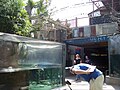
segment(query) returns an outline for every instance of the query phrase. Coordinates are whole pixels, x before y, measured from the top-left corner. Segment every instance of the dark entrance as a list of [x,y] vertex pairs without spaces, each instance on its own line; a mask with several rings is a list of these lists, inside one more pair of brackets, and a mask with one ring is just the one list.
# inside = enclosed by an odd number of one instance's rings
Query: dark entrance
[[106,70],[108,70],[109,63],[108,60],[108,47],[106,46],[102,47],[96,47],[88,48],[84,48],[84,54],[89,56],[89,57],[91,60],[93,65],[98,66],[96,67],[102,71],[102,72],[106,73]]
[[97,68],[101,70],[104,74],[107,74],[108,73],[109,63],[108,47],[108,43],[109,37],[105,36],[98,36],[94,37],[89,37],[83,38],[73,39],[67,40],[64,42],[68,45],[70,45],[77,46],[83,48],[81,52],[83,57],[87,54],[92,61],[93,65],[97,66]]

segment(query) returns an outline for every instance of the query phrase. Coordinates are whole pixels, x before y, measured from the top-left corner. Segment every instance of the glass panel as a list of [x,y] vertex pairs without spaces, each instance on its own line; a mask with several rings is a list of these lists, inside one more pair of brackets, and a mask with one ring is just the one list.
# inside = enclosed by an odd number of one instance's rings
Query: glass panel
[[109,44],[110,48],[109,47],[110,51],[110,73],[111,75],[116,77],[120,77],[120,69],[119,71],[120,65],[119,66],[120,60],[120,47],[119,49],[120,45],[120,36],[118,35],[114,35],[116,36],[111,36],[110,39],[110,46]]
[[53,67],[55,68],[44,68],[44,70],[36,69],[38,70],[32,70],[29,75],[30,75],[29,78],[30,76],[29,86],[29,90],[52,90],[50,89],[55,88],[61,86],[62,86],[62,71],[61,70],[63,69],[56,67],[57,68]]
[[56,64],[62,64],[62,60],[59,59],[62,59],[62,46],[60,45],[45,44],[43,43],[44,44],[34,43],[27,43],[25,44],[21,44],[19,45],[20,51],[20,55],[19,53],[20,57],[19,62],[21,64],[26,64],[39,65],[37,64],[41,65],[40,64],[44,65],[48,65],[49,63],[49,65]]
[[35,39],[15,35],[7,34],[1,34],[0,32],[0,51],[1,49],[0,56],[0,77],[3,77],[1,78],[0,79],[0,90],[24,90],[22,89],[31,90],[50,90],[50,89],[58,87],[65,84],[65,57],[66,52],[65,45],[61,43],[46,41],[42,41]]

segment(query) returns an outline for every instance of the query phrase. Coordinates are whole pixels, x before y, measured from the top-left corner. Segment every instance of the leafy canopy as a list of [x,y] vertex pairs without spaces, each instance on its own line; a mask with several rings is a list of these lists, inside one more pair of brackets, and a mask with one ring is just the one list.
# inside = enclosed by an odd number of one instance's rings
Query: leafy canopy
[[25,36],[29,36],[30,34],[31,27],[31,23],[30,23],[28,15],[25,9],[24,10],[25,3],[24,5],[23,0],[0,0],[0,32],[3,32],[8,33],[21,35]]

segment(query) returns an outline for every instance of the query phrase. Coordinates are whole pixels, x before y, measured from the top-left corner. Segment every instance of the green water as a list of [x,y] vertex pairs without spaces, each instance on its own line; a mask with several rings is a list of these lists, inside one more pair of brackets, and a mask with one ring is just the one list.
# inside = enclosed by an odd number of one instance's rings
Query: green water
[[44,66],[44,68],[42,67],[44,69],[39,68],[41,67],[35,68],[31,68],[25,67],[19,68],[21,69],[15,72],[11,72],[9,73],[10,72],[1,73],[0,76],[1,77],[3,78],[0,78],[0,90],[20,90],[20,88],[24,88],[24,87],[28,89],[26,90],[50,90],[54,88],[56,88],[62,86],[63,81],[62,80],[62,71],[61,67],[55,66],[50,67]]
[[52,90],[50,89],[62,86],[62,69],[61,68],[57,68],[53,67],[55,68],[44,68],[43,70],[39,69],[31,70],[29,73],[29,90]]

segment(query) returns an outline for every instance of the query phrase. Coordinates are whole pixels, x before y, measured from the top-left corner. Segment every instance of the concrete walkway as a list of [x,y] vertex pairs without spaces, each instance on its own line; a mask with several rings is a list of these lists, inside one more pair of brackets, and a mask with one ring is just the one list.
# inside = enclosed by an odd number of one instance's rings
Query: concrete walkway
[[[88,82],[82,80],[82,81],[77,80],[79,81],[75,81],[75,76],[69,76],[71,77],[66,77],[65,81],[69,80],[68,81],[72,84],[70,85],[66,85],[60,88],[55,89],[53,90],[89,90],[89,86]],[[120,86],[114,85],[110,85],[104,84],[103,86],[103,90],[120,90]],[[70,88],[71,88],[72,89],[70,89]]]
[[[89,83],[85,81],[82,80],[82,81],[77,80],[79,81],[75,81],[75,77],[71,76],[73,77],[66,77],[66,81],[67,80],[71,82],[70,88],[71,87],[72,90],[89,90]],[[109,85],[105,84],[103,86],[103,90],[120,90],[120,86],[113,85]],[[68,88],[67,90],[69,90]]]

